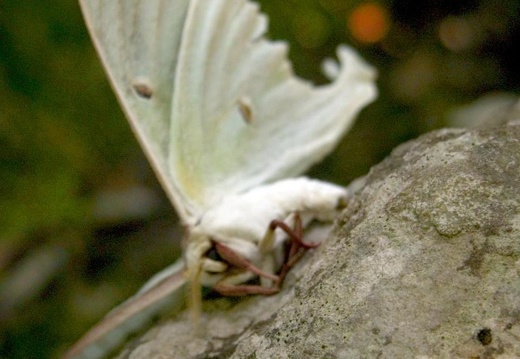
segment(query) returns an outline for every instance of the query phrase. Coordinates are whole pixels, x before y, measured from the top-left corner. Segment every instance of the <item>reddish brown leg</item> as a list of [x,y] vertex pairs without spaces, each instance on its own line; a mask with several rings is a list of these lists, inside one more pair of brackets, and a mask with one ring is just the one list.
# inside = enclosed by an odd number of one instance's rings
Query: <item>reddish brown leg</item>
[[320,243],[307,243],[303,242],[303,231],[301,218],[299,214],[295,212],[294,227],[292,230],[284,221],[275,220],[271,221],[269,230],[273,232],[278,228],[284,231],[290,239],[290,247],[278,275],[274,275],[264,271],[251,263],[239,255],[229,247],[215,241],[215,248],[218,254],[227,262],[231,265],[237,268],[249,271],[261,277],[268,278],[274,282],[274,286],[269,288],[258,285],[231,285],[221,282],[213,286],[214,290],[223,295],[230,296],[240,296],[253,294],[270,295],[278,293],[285,277],[289,270],[294,266],[307,250],[318,247]]
[[233,250],[227,246],[217,242],[215,242],[215,248],[218,254],[227,262],[233,266],[238,268],[247,270],[256,274],[259,276],[267,278],[277,282],[279,281],[279,277],[275,275],[266,272],[257,267],[239,255]]
[[295,213],[294,225],[294,229],[289,228],[287,224],[281,221],[273,220],[270,225],[273,230],[280,228],[287,234],[291,241],[290,247],[284,263],[279,273],[280,280],[278,285],[281,286],[285,277],[289,271],[298,261],[302,257],[306,250],[318,247],[320,243],[307,243],[303,242],[303,231],[301,218],[299,213]]
[[286,223],[282,221],[276,220],[271,221],[270,226],[272,230],[279,228],[283,230],[289,237],[292,241],[297,243],[298,246],[307,249],[315,248],[319,246],[319,243],[305,243],[302,239],[303,235],[301,218],[299,214],[295,212],[295,228],[291,229]]
[[260,294],[261,295],[272,295],[278,293],[281,288],[277,285],[270,288],[264,287],[260,285],[229,285],[221,283],[217,283],[212,289],[225,296],[239,296]]
[[268,273],[259,268],[241,256],[237,254],[234,250],[227,246],[218,242],[214,242],[215,248],[220,257],[231,265],[231,266],[249,271],[261,277],[267,278],[273,281],[276,284],[270,288],[259,285],[251,285],[247,284],[241,285],[227,284],[221,281],[213,286],[213,290],[225,296],[241,296],[254,294],[271,295],[279,292],[279,285],[280,277],[276,275]]

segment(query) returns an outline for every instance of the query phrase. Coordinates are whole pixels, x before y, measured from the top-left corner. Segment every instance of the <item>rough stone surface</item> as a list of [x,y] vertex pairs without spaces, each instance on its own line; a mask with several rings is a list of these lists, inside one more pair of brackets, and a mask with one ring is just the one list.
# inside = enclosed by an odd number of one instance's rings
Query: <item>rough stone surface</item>
[[402,145],[366,176],[364,185],[352,198],[329,240],[292,271],[282,293],[271,297],[253,297],[232,303],[229,299],[207,300],[197,335],[193,334],[190,316],[185,312],[164,321],[127,345],[119,358],[401,358],[520,358],[520,123],[511,122],[508,126],[483,130],[441,130]]

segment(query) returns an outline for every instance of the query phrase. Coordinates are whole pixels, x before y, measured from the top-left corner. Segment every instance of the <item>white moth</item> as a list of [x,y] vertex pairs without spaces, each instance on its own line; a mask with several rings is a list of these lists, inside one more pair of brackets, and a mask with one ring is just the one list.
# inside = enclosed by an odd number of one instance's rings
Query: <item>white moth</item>
[[[263,36],[267,27],[267,18],[259,12],[258,6],[246,0],[79,0],[92,38],[121,104],[140,143],[187,229],[184,259],[155,276],[134,296],[112,311],[66,354],[66,358],[99,358],[121,343],[126,336],[162,307],[175,301],[187,281],[192,286],[191,307],[200,306],[200,285],[209,286],[224,294],[271,294],[278,291],[283,277],[305,245],[300,241],[301,229],[313,221],[332,221],[346,195],[346,189],[335,185],[302,177],[294,178],[329,153],[352,123],[360,109],[375,98],[374,71],[350,48],[342,45],[337,52],[339,63],[328,62],[326,68],[335,82],[318,88],[294,76],[287,58],[286,43],[268,41]],[[284,245],[290,239],[293,250],[284,255]],[[248,284],[256,277],[260,277],[259,285]]]

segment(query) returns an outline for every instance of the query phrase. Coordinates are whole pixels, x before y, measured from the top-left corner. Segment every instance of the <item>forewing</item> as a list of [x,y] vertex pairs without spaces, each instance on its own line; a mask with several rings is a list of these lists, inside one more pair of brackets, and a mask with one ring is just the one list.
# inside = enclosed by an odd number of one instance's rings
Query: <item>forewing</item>
[[262,37],[267,28],[267,18],[258,12],[258,6],[245,0],[191,0],[179,51],[180,55],[176,71],[172,115],[169,161],[174,181],[195,207],[206,208],[215,204],[227,195],[244,191],[260,184],[301,173],[332,150],[361,108],[375,98],[374,71],[360,59],[354,51],[346,47],[340,47],[338,51],[340,66],[335,81],[325,86],[316,87],[294,76],[287,58],[287,49],[285,43],[268,41]]
[[170,142],[172,103],[176,68],[178,63],[180,42],[189,0],[80,0],[80,4],[94,43],[129,122],[164,188],[183,219],[187,222],[199,213],[197,208],[190,208],[172,179],[172,172],[168,168],[168,153],[175,146]]

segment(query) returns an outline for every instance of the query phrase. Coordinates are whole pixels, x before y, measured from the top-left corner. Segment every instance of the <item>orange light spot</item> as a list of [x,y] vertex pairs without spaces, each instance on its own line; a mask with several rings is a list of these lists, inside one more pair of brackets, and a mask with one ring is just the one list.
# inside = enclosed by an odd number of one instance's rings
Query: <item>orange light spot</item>
[[350,32],[357,41],[365,43],[375,43],[380,41],[387,35],[389,28],[389,17],[385,8],[379,4],[373,3],[365,3],[356,7],[349,15],[347,21],[347,25]]

